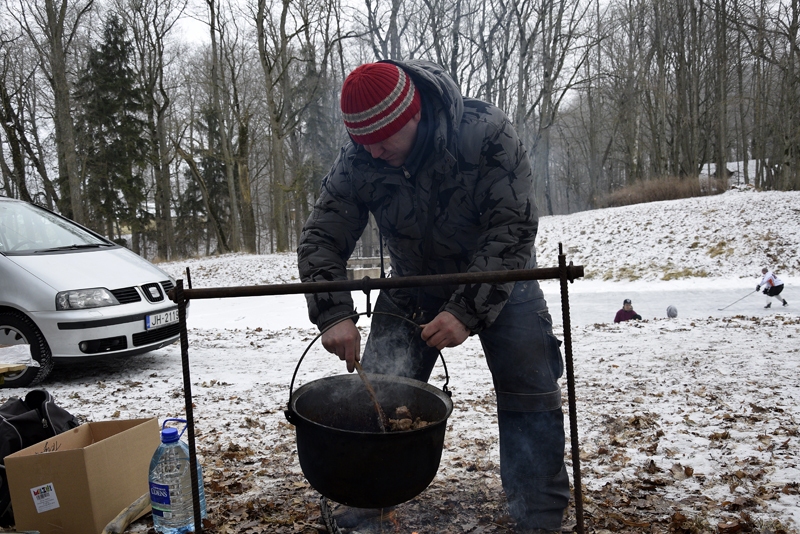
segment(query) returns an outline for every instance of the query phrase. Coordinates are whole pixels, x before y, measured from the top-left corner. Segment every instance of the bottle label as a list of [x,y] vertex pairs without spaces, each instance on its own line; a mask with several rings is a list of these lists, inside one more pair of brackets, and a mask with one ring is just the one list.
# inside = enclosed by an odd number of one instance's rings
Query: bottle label
[[[156,505],[171,505],[169,487],[168,485],[151,482],[149,483],[150,489],[150,496],[151,504]],[[153,506],[154,510],[153,509],[154,514],[156,506]]]

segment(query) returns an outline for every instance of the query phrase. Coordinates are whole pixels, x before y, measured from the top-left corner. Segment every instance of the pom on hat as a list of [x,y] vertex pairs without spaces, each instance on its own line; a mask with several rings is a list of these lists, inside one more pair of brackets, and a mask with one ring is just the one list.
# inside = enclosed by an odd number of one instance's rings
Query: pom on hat
[[340,104],[346,128],[355,142],[366,145],[380,142],[392,136],[408,123],[421,108],[421,99],[412,80],[401,68],[389,63],[371,63],[362,65],[350,73],[343,84]]

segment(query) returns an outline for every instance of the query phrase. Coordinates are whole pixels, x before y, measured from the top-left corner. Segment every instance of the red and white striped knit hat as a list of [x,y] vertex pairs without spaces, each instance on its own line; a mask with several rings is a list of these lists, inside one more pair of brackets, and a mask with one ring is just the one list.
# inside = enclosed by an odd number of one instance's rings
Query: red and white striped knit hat
[[421,108],[421,99],[412,80],[402,69],[390,63],[371,63],[362,65],[350,73],[343,84],[340,104],[346,128],[354,141],[363,145],[369,145],[383,141],[398,132]]

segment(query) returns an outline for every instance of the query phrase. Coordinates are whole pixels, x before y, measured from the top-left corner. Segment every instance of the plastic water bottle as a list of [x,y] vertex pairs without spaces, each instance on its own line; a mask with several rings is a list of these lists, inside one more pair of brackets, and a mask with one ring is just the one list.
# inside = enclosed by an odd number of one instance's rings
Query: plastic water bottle
[[[167,419],[162,426],[161,443],[155,452],[150,463],[149,476],[150,497],[153,520],[156,531],[162,534],[183,534],[195,531],[190,463],[188,446],[180,438],[176,428],[165,428],[167,421],[186,421],[181,419]],[[206,505],[203,488],[202,469],[198,462],[197,469],[197,477],[199,484],[199,495],[201,518],[206,518]]]

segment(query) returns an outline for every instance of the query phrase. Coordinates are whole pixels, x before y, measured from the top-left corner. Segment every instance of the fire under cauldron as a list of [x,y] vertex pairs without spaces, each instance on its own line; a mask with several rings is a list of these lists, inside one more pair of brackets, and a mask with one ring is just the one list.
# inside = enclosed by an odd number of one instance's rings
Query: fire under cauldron
[[429,384],[409,378],[378,374],[366,374],[386,415],[392,417],[397,407],[406,405],[413,416],[429,423],[426,427],[405,431],[381,432],[374,405],[360,377],[355,374],[337,375],[312,381],[292,392],[294,381],[293,376],[288,408],[285,413],[287,420],[295,426],[298,455],[302,471],[311,486],[326,498],[345,505],[362,508],[383,508],[407,502],[426,489],[436,475],[441,457],[447,420],[454,408],[445,382],[444,391]]

